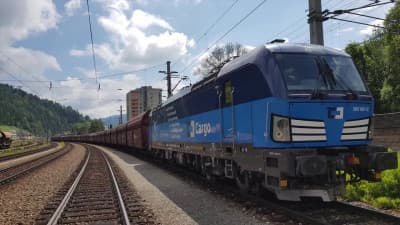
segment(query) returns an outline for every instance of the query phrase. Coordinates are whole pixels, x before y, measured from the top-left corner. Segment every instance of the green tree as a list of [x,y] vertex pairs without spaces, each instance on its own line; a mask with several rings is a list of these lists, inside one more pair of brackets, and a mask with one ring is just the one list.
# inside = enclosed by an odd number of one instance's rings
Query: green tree
[[386,52],[387,62],[389,70],[388,77],[385,79],[383,87],[381,92],[382,98],[388,106],[391,111],[400,111],[400,47],[400,3],[398,0],[394,6],[390,11],[386,17],[384,23],[385,27],[385,31],[384,36],[386,44]]
[[376,30],[374,35],[368,40],[362,43],[351,43],[346,47],[346,51],[352,56],[354,61],[361,73],[363,74],[374,97],[376,106],[374,110],[378,113],[400,111],[400,28],[400,2],[396,2],[395,6],[391,9],[384,22],[385,28],[380,30]]
[[385,106],[382,101],[381,92],[382,87],[385,79],[388,73],[386,64],[384,58],[384,43],[383,39],[374,39],[365,42],[361,44],[353,43],[349,44],[346,48],[346,52],[350,54],[352,57],[359,70],[364,76],[368,85],[370,90],[374,97],[376,106],[375,107],[375,111],[379,113],[386,111]]
[[99,119],[94,119],[96,120],[91,120],[89,130],[90,133],[101,131],[105,130],[104,129],[104,125],[103,122]]
[[[0,84],[0,124],[10,125],[27,130],[35,135],[44,137],[47,135],[60,134],[69,131],[73,128],[73,124],[88,121],[90,121],[90,117],[85,117],[70,107],[66,107],[52,101],[41,99],[36,96],[27,93],[19,89],[4,84]],[[89,130],[90,122],[87,124],[87,129],[81,128],[79,132],[86,132]]]

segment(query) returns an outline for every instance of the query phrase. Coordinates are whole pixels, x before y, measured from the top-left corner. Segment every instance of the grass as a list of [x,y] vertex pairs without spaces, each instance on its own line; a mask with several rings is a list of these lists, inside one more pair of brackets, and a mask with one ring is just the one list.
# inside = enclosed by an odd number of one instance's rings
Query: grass
[[359,201],[364,202],[379,208],[388,209],[400,209],[400,152],[398,152],[398,164],[399,164],[397,169],[389,170],[382,172],[382,182],[372,182],[362,181],[358,183],[354,184],[348,184],[346,187],[346,191],[343,197],[350,201]]
[[16,154],[20,153],[25,152],[36,150],[40,148],[42,148],[50,144],[44,143],[39,144],[41,145],[31,146],[26,148],[22,146],[20,147],[13,148],[1,150],[0,153],[0,157],[5,156]]
[[3,131],[9,132],[10,131],[25,131],[22,129],[18,128],[14,126],[2,125],[0,125],[0,130]]

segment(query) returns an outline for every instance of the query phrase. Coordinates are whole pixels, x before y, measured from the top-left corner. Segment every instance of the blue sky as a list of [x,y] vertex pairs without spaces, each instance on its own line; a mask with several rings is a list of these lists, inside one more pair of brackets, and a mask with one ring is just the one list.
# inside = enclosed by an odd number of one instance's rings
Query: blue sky
[[[0,2],[0,82],[17,86],[29,92],[74,108],[93,117],[103,117],[116,114],[119,104],[125,105],[125,93],[143,85],[149,85],[165,89],[165,82],[157,71],[165,69],[165,61],[172,61],[172,69],[190,77],[192,83],[200,79],[200,75],[193,75],[193,71],[208,47],[212,47],[214,42],[263,0],[176,0],[172,1],[152,0],[89,0],[94,41],[98,80],[96,81],[93,68],[86,0],[53,1],[49,0],[6,0]],[[286,38],[291,42],[309,43],[309,31],[307,21],[308,0],[268,0],[216,45],[221,45],[228,42],[236,42],[251,47],[259,46],[275,38]],[[330,20],[324,23],[325,46],[343,49],[349,42],[359,42],[365,40],[373,31],[372,27]],[[322,0],[323,9],[345,9],[363,5],[372,2],[368,0]],[[362,13],[383,18],[393,4],[358,11]],[[378,20],[346,15],[339,17],[368,23],[379,24]],[[225,10],[232,6],[230,10],[209,32],[205,32]],[[100,77],[120,72],[120,76]],[[100,83],[101,90],[96,90]],[[184,82],[180,85],[189,84]]]

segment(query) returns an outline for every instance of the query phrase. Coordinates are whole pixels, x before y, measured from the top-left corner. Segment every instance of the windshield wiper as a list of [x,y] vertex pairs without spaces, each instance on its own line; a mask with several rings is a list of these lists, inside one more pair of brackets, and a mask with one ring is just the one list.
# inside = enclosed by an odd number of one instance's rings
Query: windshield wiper
[[321,62],[323,69],[322,71],[328,82],[330,87],[327,88],[330,88],[332,91],[337,84],[333,72],[333,71],[329,65],[323,57],[321,60]]
[[323,83],[327,89],[328,90],[335,90],[335,87],[339,84],[345,88],[349,93],[346,93],[346,99],[353,100],[353,99],[357,99],[358,97],[357,93],[353,90],[339,77],[334,75],[333,71],[329,64],[328,64],[324,58],[320,57],[316,57],[315,59],[318,69],[318,79],[312,94],[312,99],[323,99],[325,95],[323,95],[320,90],[321,80],[322,77]]
[[328,87],[327,82],[325,75],[325,74],[323,71],[322,65],[319,57],[314,58],[314,59],[317,65],[318,71],[318,76],[317,81],[313,90],[311,97],[311,99],[323,99],[324,96],[322,94],[320,90],[321,79],[321,77],[323,81],[325,86]]
[[[330,88],[333,89],[335,88],[331,88],[338,84],[336,81],[336,79],[338,79],[341,86],[343,86],[346,90],[346,91],[350,92],[350,94],[349,96],[347,92],[346,95],[347,99],[351,100],[353,99],[357,99],[358,97],[357,93],[352,89],[342,80],[340,76],[335,76],[332,69],[331,68],[324,58],[323,57],[322,61],[324,69],[324,73],[328,78],[329,80],[332,87]],[[332,84],[335,85],[333,86],[332,85]]]
[[336,78],[340,81],[340,84],[345,88],[348,93],[346,93],[346,98],[349,100],[358,99],[358,94],[352,89],[339,77]]

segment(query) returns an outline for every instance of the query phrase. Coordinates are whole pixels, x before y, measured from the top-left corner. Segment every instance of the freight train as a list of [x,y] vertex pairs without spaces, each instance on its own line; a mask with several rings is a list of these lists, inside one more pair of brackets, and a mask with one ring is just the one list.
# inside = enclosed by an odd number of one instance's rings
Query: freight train
[[110,130],[87,135],[54,137],[53,140],[76,141],[117,146],[126,146],[134,150],[141,149],[149,152],[153,155],[198,171],[210,179],[221,177],[233,179],[243,191],[256,192],[262,188],[271,191],[281,200],[299,201],[305,197],[318,197],[325,201],[332,201],[348,182],[356,182],[361,180],[380,181],[381,171],[397,168],[397,153],[389,152],[383,147],[372,145],[373,127],[373,98],[365,82],[355,66],[350,56],[343,52],[322,46],[303,44],[274,43],[262,46],[225,64],[219,72],[183,89],[177,94],[169,98],[160,106],[136,117],[127,123]]

